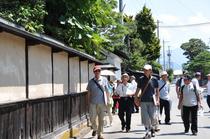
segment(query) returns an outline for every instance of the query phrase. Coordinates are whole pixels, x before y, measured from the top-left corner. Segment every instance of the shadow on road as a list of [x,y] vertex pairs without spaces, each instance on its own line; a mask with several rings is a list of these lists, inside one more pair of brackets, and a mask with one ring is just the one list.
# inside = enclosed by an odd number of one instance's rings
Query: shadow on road
[[177,124],[183,124],[183,122],[171,122],[172,125]]
[[173,135],[174,136],[183,135],[185,133],[183,132],[178,132],[174,133],[163,133],[156,136],[168,136]]
[[204,126],[202,127],[197,127],[200,128],[210,128],[210,126]]
[[106,134],[111,134],[120,133],[125,134],[123,133],[127,134],[125,133],[131,133],[142,134],[146,131],[144,130],[132,130],[128,132],[123,132],[120,130],[116,131],[108,131],[103,133]]

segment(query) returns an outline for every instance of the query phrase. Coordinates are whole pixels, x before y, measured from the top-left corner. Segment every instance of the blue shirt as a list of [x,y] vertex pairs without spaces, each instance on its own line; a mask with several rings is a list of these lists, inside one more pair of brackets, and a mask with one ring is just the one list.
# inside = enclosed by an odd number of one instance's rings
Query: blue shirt
[[[91,79],[88,83],[87,89],[90,94],[90,103],[95,104],[105,104],[105,99],[108,99],[103,97],[107,97],[106,96],[105,94],[107,93],[102,92],[104,91],[107,92],[108,88],[108,81],[105,77],[101,76],[100,77],[97,81],[95,78]],[[99,88],[97,84],[96,85],[95,81],[98,82],[98,83],[101,87],[103,90],[103,91]]]

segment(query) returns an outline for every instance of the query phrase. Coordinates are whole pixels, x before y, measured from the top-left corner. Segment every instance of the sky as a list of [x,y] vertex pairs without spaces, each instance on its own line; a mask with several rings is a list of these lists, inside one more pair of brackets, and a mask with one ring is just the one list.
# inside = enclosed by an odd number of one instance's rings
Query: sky
[[[135,15],[140,12],[140,11],[144,5],[149,8],[151,9],[152,14],[155,21],[159,20],[160,22],[159,33],[159,37],[161,41],[161,45],[162,44],[164,39],[166,48],[167,51],[169,45],[172,52],[172,61],[174,56],[175,60],[176,61],[181,59],[178,57],[179,59],[177,59],[177,52],[182,52],[178,49],[180,49],[181,44],[189,41],[189,39],[193,38],[197,38],[202,40],[202,41],[208,45],[210,45],[210,7],[209,9],[210,4],[210,0],[123,0],[124,5],[125,3],[124,13],[128,15]],[[172,26],[187,25],[205,23],[207,22],[207,24],[198,26],[194,26],[171,28],[167,28],[164,26]],[[181,55],[182,57],[182,63],[187,61],[188,60],[183,58],[185,57]]]

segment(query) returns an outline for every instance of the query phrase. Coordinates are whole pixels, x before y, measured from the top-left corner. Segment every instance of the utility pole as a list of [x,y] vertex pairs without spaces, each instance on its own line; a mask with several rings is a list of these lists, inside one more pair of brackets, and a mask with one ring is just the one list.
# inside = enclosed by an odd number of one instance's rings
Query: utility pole
[[[157,22],[157,36],[160,41],[159,36],[159,25],[160,21],[158,19]],[[158,59],[158,63],[160,64],[160,56]]]
[[166,67],[165,69],[165,63],[166,65],[165,60],[165,41],[163,39],[163,69],[165,72]]
[[168,52],[167,57],[168,55],[168,63],[169,61],[168,65],[169,63],[168,68],[169,69],[171,69],[171,55],[170,46],[168,44]]
[[123,0],[119,0],[119,11],[121,14],[121,24],[123,24],[123,13],[125,6],[123,3]]

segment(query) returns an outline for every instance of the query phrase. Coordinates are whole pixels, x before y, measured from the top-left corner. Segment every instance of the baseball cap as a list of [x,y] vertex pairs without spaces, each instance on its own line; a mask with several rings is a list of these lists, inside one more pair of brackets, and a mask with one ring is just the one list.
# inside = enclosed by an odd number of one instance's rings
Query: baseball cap
[[148,70],[152,70],[152,66],[148,64],[146,64],[145,66],[144,64],[144,69]]
[[125,73],[121,75],[123,76],[121,77],[125,76],[129,77],[130,76],[126,73]]
[[196,72],[195,75],[199,75],[200,77],[201,73],[200,72]]
[[191,80],[192,79],[189,75],[185,75],[187,76],[184,76],[184,80]]
[[206,75],[209,76],[210,76],[210,72],[209,74]]
[[100,70],[101,72],[101,67],[99,65],[95,65],[97,66],[94,66],[93,70],[95,73],[96,70]]
[[167,75],[169,74],[165,71],[162,71],[160,75],[163,76],[163,75]]

